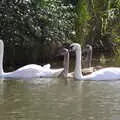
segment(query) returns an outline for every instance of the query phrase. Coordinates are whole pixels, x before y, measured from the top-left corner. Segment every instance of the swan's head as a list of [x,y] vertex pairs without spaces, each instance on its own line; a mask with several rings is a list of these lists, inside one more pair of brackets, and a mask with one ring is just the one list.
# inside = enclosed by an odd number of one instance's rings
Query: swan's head
[[88,44],[86,46],[87,49],[92,50],[92,46]]
[[64,48],[60,49],[59,48],[58,55],[58,56],[61,55],[63,56],[68,54],[69,53],[68,49]]
[[70,46],[70,51],[75,51],[79,49],[81,49],[81,45],[78,43],[72,43]]
[[92,46],[88,44],[87,44],[83,50],[82,51],[82,55],[85,56],[93,54],[92,53]]

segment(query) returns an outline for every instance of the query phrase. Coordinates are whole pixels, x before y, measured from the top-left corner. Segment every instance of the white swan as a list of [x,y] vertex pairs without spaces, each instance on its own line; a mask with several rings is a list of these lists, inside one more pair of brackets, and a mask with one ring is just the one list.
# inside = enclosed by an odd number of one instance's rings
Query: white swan
[[76,55],[76,62],[75,69],[74,73],[75,71],[74,75],[75,73],[75,78],[79,80],[119,80],[120,78],[120,68],[114,67],[110,67],[101,69],[88,75],[83,76],[81,70],[81,48],[80,44],[76,43],[74,43],[70,45],[72,51],[75,51]]
[[[60,55],[63,56],[64,56],[64,63],[63,61],[64,70],[62,74],[60,75],[67,78],[68,77],[74,77],[74,72],[69,73],[69,60],[70,56],[69,58],[69,53],[68,49],[64,48],[63,48],[59,50],[58,53],[59,57]],[[88,67],[89,68],[84,68],[83,67],[82,72],[84,75],[89,74],[93,72],[93,67]],[[87,48],[86,53],[87,51],[87,57],[89,53],[90,55],[89,48]],[[88,65],[90,66],[92,64],[90,62],[92,61],[88,61]]]
[[57,69],[52,69],[50,68],[50,64],[49,64],[42,66],[34,64],[27,65],[20,68],[12,72],[7,72],[6,74],[3,70],[3,60],[4,48],[4,44],[2,40],[0,40],[0,77],[9,78],[27,78],[42,77],[58,77],[61,73],[63,70],[63,68]]

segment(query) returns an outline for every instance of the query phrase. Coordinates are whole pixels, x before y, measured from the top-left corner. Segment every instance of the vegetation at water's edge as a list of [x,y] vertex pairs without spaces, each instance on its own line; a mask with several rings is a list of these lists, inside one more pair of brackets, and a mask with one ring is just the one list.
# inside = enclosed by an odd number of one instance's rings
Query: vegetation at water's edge
[[51,59],[52,59],[55,54],[56,49],[66,43],[78,42],[84,45],[88,43],[92,45],[95,51],[106,52],[116,52],[120,41],[120,1],[118,0],[78,0],[31,0],[27,1],[23,0],[2,0],[0,3],[0,39],[4,40],[5,46],[5,55],[4,57],[6,65],[10,65],[16,67],[24,65],[22,64],[35,63],[40,63],[46,62]]

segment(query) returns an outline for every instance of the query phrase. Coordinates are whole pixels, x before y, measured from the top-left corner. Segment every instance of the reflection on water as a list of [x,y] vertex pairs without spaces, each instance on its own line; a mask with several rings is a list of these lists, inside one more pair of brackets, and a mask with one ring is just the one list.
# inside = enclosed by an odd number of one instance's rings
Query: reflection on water
[[[4,80],[0,80],[0,120],[119,120],[120,118],[120,81],[75,81],[72,79],[68,79],[68,80],[61,78],[36,78],[38,79],[23,80],[25,79],[19,80],[10,80],[12,79]],[[114,60],[111,60],[111,63],[117,65],[119,61],[117,58],[115,63]],[[110,63],[106,65],[108,66],[112,65]]]
[[[66,81],[66,82],[62,79],[58,78],[60,79],[52,79],[48,80],[46,79],[47,82],[43,82],[43,80],[45,81],[45,79],[43,79],[42,80],[43,84],[41,83],[41,79],[36,79],[28,81],[29,80],[6,80],[2,83],[0,85],[0,120],[42,120],[76,120],[116,120],[120,119],[120,81],[113,81],[109,82],[101,81]],[[33,81],[37,81],[38,85],[37,83]]]

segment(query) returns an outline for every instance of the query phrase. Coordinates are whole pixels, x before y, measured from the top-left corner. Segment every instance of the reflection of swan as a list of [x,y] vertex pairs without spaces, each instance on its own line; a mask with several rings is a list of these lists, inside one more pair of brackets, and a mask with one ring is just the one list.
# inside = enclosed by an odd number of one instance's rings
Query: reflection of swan
[[[59,55],[60,55],[64,56],[64,60],[63,67],[64,65],[64,70],[62,75],[65,77],[74,77],[74,72],[68,73],[69,71],[69,53],[68,49],[64,48],[63,48],[59,50]],[[87,67],[89,68],[84,68],[82,69],[82,73],[85,74],[85,75],[90,73],[93,72],[93,68],[91,67]],[[89,48],[87,51],[86,49],[87,55],[88,57],[89,52]],[[88,63],[90,66],[90,63],[88,60],[89,63]]]
[[42,77],[56,77],[60,75],[63,70],[63,68],[59,69],[50,69],[50,65],[48,64],[43,66],[43,67],[39,65],[33,64],[27,65],[16,70],[16,71],[5,73],[3,70],[3,58],[4,48],[4,44],[2,40],[0,40],[0,77],[4,77],[17,78],[27,78]]
[[116,80],[120,79],[120,68],[114,67],[112,67],[101,69],[88,75],[84,76],[82,75],[81,68],[81,48],[80,44],[76,43],[74,43],[70,45],[71,50],[76,52],[76,58],[75,73],[75,78],[79,80]]

